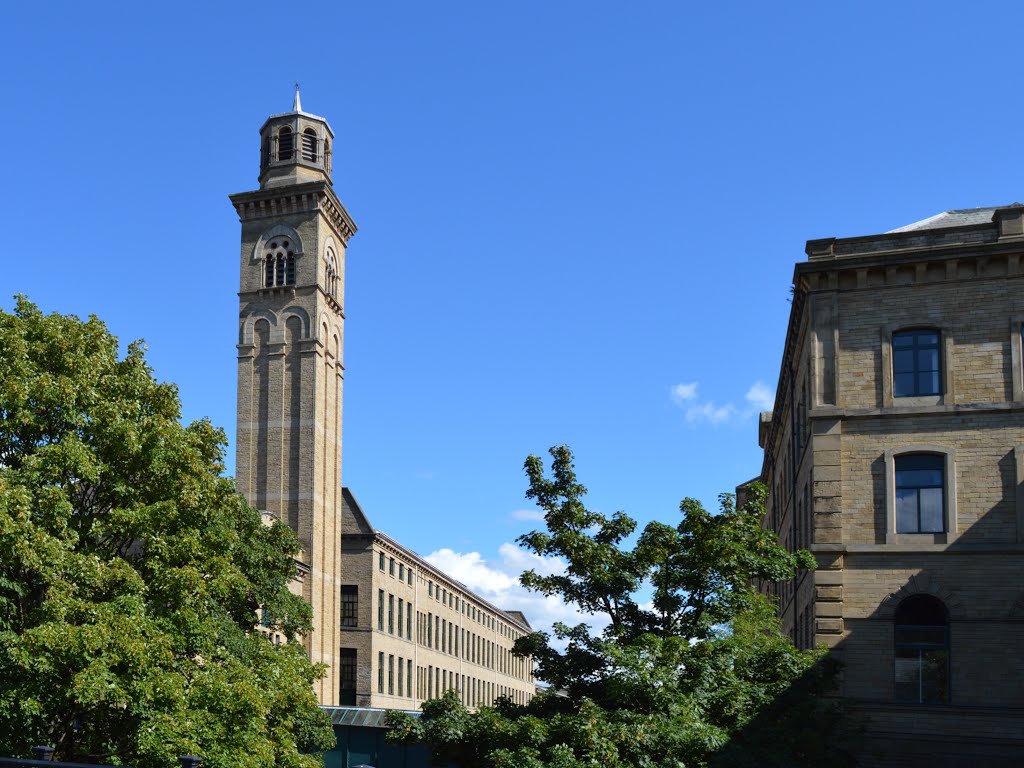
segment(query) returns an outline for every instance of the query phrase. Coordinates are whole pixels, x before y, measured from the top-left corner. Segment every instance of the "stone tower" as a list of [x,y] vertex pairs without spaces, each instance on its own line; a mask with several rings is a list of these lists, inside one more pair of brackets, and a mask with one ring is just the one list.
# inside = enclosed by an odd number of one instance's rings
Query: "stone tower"
[[230,195],[242,225],[240,266],[236,477],[240,491],[264,516],[280,519],[297,533],[301,546],[294,588],[313,608],[313,630],[305,640],[312,662],[328,665],[327,676],[316,684],[320,704],[337,705],[340,616],[341,464],[343,364],[343,293],[346,244],[357,228],[333,190],[331,170],[333,132],[325,119],[302,110],[297,87],[291,112],[270,116],[261,128],[259,190]]

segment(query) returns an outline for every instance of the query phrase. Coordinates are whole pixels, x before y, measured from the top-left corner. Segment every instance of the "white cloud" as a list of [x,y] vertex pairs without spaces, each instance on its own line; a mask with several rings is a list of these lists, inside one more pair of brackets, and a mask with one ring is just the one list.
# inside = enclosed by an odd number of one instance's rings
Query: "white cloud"
[[449,548],[444,548],[426,555],[426,560],[501,610],[521,610],[534,629],[551,633],[552,624],[559,621],[572,625],[587,621],[592,627],[601,628],[605,623],[600,617],[586,616],[556,596],[545,596],[528,591],[519,584],[519,574],[531,568],[543,575],[564,573],[567,564],[559,558],[541,557],[507,542],[500,545],[496,560],[487,561],[479,552],[458,553]]
[[730,403],[721,406],[717,406],[711,401],[691,405],[687,408],[686,415],[687,421],[693,423],[705,422],[716,425],[728,422],[734,418],[737,413],[735,407]]
[[510,515],[512,519],[520,521],[542,521],[545,519],[544,514],[541,510],[535,509],[519,509],[511,512]]
[[672,400],[677,404],[681,404],[695,399],[697,395],[698,382],[693,382],[689,383],[680,383],[671,387],[670,392]]
[[771,410],[774,404],[774,392],[759,379],[752,384],[745,395],[747,407],[739,407],[731,401],[719,404],[712,400],[702,400],[698,394],[699,382],[682,383],[674,385],[669,389],[672,402],[684,411],[687,424],[707,424],[715,426],[729,424],[747,423],[750,418],[763,410]]
[[745,396],[746,400],[759,411],[769,411],[773,409],[775,398],[775,393],[766,385],[758,379],[750,388]]

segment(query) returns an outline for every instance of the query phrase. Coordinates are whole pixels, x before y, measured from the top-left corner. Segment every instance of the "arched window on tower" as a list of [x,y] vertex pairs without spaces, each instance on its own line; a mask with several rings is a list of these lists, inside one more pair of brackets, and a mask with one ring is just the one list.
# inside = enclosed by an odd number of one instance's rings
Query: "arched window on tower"
[[302,159],[309,162],[316,162],[317,158],[317,136],[315,131],[311,128],[307,128],[303,131],[302,138]]
[[329,139],[325,137],[324,142],[324,167],[327,173],[331,174],[332,157]]
[[264,288],[269,288],[290,285],[294,285],[296,281],[296,275],[294,245],[287,237],[275,237],[264,247],[263,262]]
[[281,161],[292,159],[294,148],[294,138],[290,127],[285,126],[280,129],[278,136],[278,160]]
[[906,598],[900,603],[895,616],[894,694],[897,701],[927,704],[949,703],[950,656],[948,611],[942,601],[930,595],[918,594]]
[[337,292],[339,280],[336,257],[332,249],[328,248],[325,257],[325,273],[324,290],[328,295],[337,300]]

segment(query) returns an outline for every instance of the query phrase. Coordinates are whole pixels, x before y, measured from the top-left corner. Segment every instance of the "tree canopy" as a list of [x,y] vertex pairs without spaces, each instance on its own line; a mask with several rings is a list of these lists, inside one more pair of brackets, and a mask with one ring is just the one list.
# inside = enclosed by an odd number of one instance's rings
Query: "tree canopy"
[[471,714],[452,691],[424,705],[421,719],[390,713],[393,740],[426,742],[439,766],[449,761],[464,768],[620,768],[679,768],[685,766],[821,766],[850,764],[842,712],[822,699],[834,683],[835,671],[821,650],[799,651],[780,631],[773,604],[751,587],[754,579],[780,582],[816,565],[809,552],[783,550],[774,533],[761,527],[765,489],[754,487],[746,504],[738,509],[730,495],[720,496],[721,509],[713,515],[692,498],[681,502],[682,520],[674,526],[652,521],[635,539],[636,522],[622,511],[606,516],[583,505],[586,488],[578,481],[569,447],[552,447],[550,476],[537,455],[524,462],[531,497],[545,514],[546,530],[521,535],[518,543],[537,555],[559,557],[567,564],[564,572],[551,575],[528,571],[520,577],[524,587],[555,596],[608,623],[597,633],[586,624],[554,626],[555,639],[538,632],[517,640],[515,652],[535,659],[537,677],[550,685],[549,692],[520,707],[505,699]]
[[[27,756],[32,744],[54,745],[58,759],[165,768],[183,754],[200,754],[211,768],[270,765],[309,768],[320,765],[315,753],[334,744],[329,721],[317,706],[311,685],[319,674],[296,638],[310,628],[310,607],[287,590],[299,545],[286,525],[266,526],[223,475],[225,435],[205,420],[182,426],[177,388],[155,380],[137,341],[119,358],[118,343],[99,320],[44,313],[20,298],[13,314],[0,313],[0,754]],[[255,629],[261,608],[266,624],[289,641],[277,646]]]

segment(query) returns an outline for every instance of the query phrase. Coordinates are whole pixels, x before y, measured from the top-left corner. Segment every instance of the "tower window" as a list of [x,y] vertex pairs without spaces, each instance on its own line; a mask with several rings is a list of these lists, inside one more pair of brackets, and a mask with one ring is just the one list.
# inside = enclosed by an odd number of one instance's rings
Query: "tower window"
[[279,239],[275,238],[266,246],[263,257],[264,263],[264,288],[276,287],[296,284],[296,275],[295,256],[291,242],[286,238]]
[[337,296],[339,279],[337,265],[337,261],[334,252],[328,247],[325,258],[325,267],[324,290],[328,295],[337,300]]
[[278,161],[291,160],[294,152],[294,138],[290,127],[285,126],[281,128],[278,134]]
[[317,136],[315,132],[312,128],[308,128],[303,131],[302,138],[302,159],[309,162],[316,162],[317,158]]

